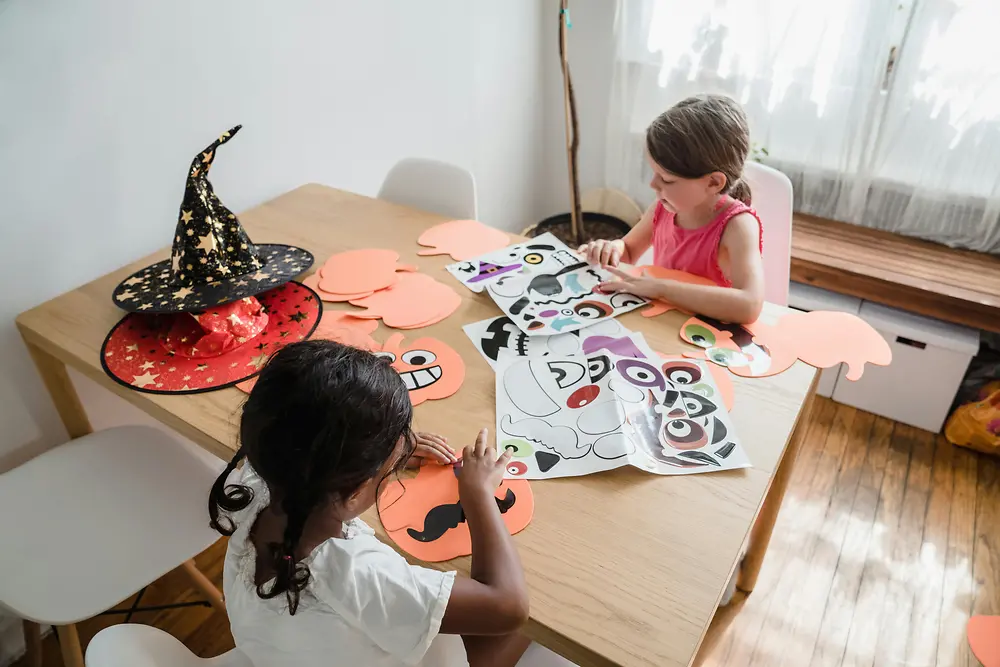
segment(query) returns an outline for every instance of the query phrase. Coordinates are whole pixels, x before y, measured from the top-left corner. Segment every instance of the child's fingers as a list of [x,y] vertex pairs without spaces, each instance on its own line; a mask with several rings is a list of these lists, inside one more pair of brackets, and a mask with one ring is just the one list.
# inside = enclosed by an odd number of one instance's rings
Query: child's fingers
[[632,282],[636,278],[628,273],[616,267],[612,267],[608,266],[610,267],[606,267],[609,272],[616,276],[620,278],[627,283]]
[[598,284],[598,289],[600,292],[607,293],[612,293],[626,291],[630,288],[627,283],[620,281],[609,281]]
[[505,449],[498,459],[496,463],[498,467],[505,468],[510,461],[513,455],[513,451],[509,449]]
[[617,268],[620,263],[621,259],[622,252],[620,248],[616,245],[614,245],[611,253],[610,260],[607,265],[611,268]]
[[417,438],[418,442],[434,443],[438,445],[447,446],[447,439],[439,435],[428,433],[418,433]]
[[488,428],[483,428],[478,435],[474,447],[474,454],[477,456],[482,456],[486,453],[488,434]]
[[611,257],[614,249],[613,244],[609,243],[603,243],[602,246],[600,256],[600,262],[602,266],[607,266],[610,262]]
[[428,444],[419,444],[415,452],[415,455],[422,458],[432,459],[442,464],[448,464],[453,463],[457,460],[455,456],[438,445]]

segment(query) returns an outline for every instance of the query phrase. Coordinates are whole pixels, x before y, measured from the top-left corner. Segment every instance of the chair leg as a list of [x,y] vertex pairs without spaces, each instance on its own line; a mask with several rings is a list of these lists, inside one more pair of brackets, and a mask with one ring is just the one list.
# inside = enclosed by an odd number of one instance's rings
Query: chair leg
[[214,609],[226,615],[226,609],[222,594],[202,572],[197,567],[193,559],[182,563],[182,568],[189,577],[196,588],[206,597]]
[[57,626],[55,629],[58,637],[64,665],[66,667],[85,667],[84,659],[79,637],[76,626],[72,624],[64,626]]
[[39,624],[25,620],[23,623],[23,632],[26,650],[25,657],[25,664],[29,667],[42,667],[42,654],[41,631]]

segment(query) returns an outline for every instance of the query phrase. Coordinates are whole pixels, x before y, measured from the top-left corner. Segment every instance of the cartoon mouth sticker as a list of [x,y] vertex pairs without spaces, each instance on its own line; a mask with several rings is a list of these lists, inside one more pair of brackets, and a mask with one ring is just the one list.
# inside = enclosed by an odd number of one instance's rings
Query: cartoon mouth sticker
[[465,365],[460,355],[444,342],[433,338],[421,338],[408,345],[404,343],[403,334],[396,333],[391,336],[377,353],[390,359],[393,367],[402,378],[409,392],[412,404],[416,406],[425,401],[445,398],[455,394],[465,379]]
[[[430,464],[421,467],[413,479],[395,480],[387,485],[378,502],[379,518],[388,535],[400,549],[425,562],[440,562],[471,554],[471,537],[459,496],[457,475],[461,474],[459,466],[441,466]],[[513,535],[524,529],[532,519],[534,506],[532,490],[527,480],[512,479],[503,481],[494,493],[494,498],[508,531]]]

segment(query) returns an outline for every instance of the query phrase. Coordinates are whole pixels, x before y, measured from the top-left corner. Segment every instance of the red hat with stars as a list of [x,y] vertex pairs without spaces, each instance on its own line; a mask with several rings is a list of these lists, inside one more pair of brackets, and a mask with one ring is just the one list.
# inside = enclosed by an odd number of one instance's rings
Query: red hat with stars
[[318,325],[322,311],[320,297],[309,288],[297,282],[289,282],[255,297],[248,297],[199,312],[157,315],[129,314],[118,323],[106,338],[102,350],[102,365],[109,376],[122,385],[141,392],[164,394],[198,393],[227,387],[254,377],[273,353],[285,345],[308,338]]

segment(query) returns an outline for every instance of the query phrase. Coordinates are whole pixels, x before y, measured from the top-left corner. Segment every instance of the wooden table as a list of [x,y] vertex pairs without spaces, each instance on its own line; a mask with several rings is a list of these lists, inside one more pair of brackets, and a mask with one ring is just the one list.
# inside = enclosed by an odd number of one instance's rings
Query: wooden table
[[[745,380],[734,376],[737,397],[732,419],[754,465],[750,470],[662,478],[630,467],[584,477],[533,482],[536,506],[533,522],[515,538],[531,591],[531,618],[527,630],[534,639],[582,665],[652,665],[664,667],[691,665],[715,613],[717,604],[752,526],[755,538],[740,583],[742,590],[752,590],[802,433],[801,424],[816,372],[802,363],[773,378]],[[460,352],[468,365],[464,386],[450,399],[426,402],[416,409],[416,427],[448,436],[453,445],[471,441],[479,428],[494,425],[494,374],[461,330],[461,325],[500,314],[488,296],[465,291],[443,271],[449,257],[416,257],[418,234],[441,217],[317,185],[306,185],[240,215],[251,237],[258,242],[286,242],[309,249],[321,261],[334,252],[363,247],[393,248],[421,270],[455,286],[463,300],[459,311],[441,323],[406,335],[439,337]],[[222,458],[230,459],[235,449],[237,412],[244,395],[235,388],[189,396],[161,396],[128,391],[105,376],[98,356],[104,337],[123,314],[110,301],[113,287],[137,268],[167,257],[166,249],[21,314],[17,324],[72,437],[90,432],[90,425],[65,370],[69,365]],[[670,353],[684,348],[676,333],[684,317],[675,313],[648,320],[633,312],[622,319],[626,326],[643,332],[655,350]],[[441,565],[468,573],[468,557]],[[768,304],[764,318],[772,319],[784,310]],[[374,336],[383,341],[390,332],[382,326]],[[378,526],[373,511],[365,519]],[[328,303],[325,308],[352,308]]]

